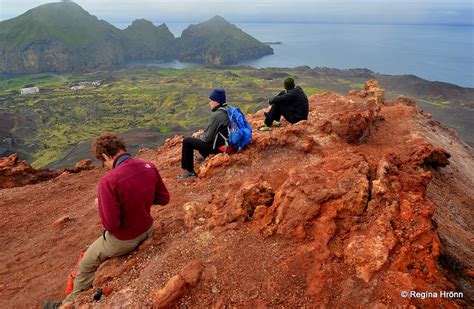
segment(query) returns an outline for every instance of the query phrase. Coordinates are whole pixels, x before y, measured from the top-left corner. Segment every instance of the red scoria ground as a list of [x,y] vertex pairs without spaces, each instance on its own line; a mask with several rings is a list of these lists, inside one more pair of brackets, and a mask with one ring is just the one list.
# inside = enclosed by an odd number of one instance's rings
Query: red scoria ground
[[[474,265],[473,200],[474,152],[452,131],[420,111],[409,98],[387,101],[375,82],[369,82],[364,91],[351,93],[347,96],[330,93],[310,97],[310,120],[264,132],[255,131],[253,141],[247,150],[230,156],[218,155],[207,159],[199,168],[199,179],[178,180],[182,137],[175,137],[159,148],[142,150],[136,157],[155,162],[172,195],[170,205],[153,207],[155,234],[131,254],[109,260],[100,267],[93,286],[112,289],[111,294],[97,302],[92,300],[93,290],[82,293],[74,305],[82,308],[101,307],[159,308],[170,307],[220,308],[229,307],[313,307],[340,308],[353,307],[386,308],[436,307],[455,308],[472,305]],[[32,185],[0,190],[0,241],[3,245],[0,255],[0,308],[41,307],[46,300],[62,299],[66,278],[75,264],[78,254],[102,233],[94,200],[98,181],[106,171],[101,168],[74,174],[66,172],[51,180]],[[463,291],[464,298],[401,298],[401,291],[441,291]],[[0,175],[0,184],[20,177],[4,171]],[[248,118],[254,127],[264,119],[262,111]]]

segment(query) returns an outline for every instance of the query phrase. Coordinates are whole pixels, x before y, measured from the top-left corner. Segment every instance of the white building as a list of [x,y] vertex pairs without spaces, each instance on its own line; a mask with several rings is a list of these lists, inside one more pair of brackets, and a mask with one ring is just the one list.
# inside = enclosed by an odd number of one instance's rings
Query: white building
[[97,87],[101,85],[101,81],[99,80],[95,81],[85,81],[79,82],[79,86],[95,86]]
[[21,89],[20,93],[21,95],[25,95],[37,93],[39,92],[39,88],[37,87],[33,87],[29,88],[25,88]]
[[85,88],[85,86],[79,85],[81,86],[76,86],[70,87],[70,90],[77,91],[75,90],[79,90]]

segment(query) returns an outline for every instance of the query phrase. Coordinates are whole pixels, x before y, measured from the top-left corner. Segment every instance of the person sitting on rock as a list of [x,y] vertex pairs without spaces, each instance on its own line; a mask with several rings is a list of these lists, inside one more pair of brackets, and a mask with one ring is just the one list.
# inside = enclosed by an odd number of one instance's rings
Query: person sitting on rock
[[289,123],[294,124],[302,120],[307,120],[309,110],[308,99],[301,87],[295,85],[294,79],[289,77],[284,82],[284,86],[285,90],[281,91],[279,94],[269,101],[271,107],[269,111],[264,113],[265,115],[265,124],[257,129],[264,131],[271,130],[271,125],[280,125],[280,120],[282,115]]
[[130,154],[126,152],[124,141],[113,133],[105,133],[95,139],[92,148],[94,155],[110,172],[101,178],[98,187],[98,197],[96,201],[101,222],[105,230],[102,235],[88,248],[78,266],[79,271],[74,281],[73,291],[64,299],[63,304],[74,300],[78,293],[92,287],[95,273],[100,264],[109,258],[126,254],[133,250],[143,241],[153,233],[153,219],[150,213],[151,204],[166,205],[170,199],[170,195],[156,167],[151,163],[133,158]]
[[227,107],[225,89],[217,88],[212,90],[209,96],[209,106],[211,110],[211,116],[208,124],[204,131],[201,130],[193,134],[192,137],[188,137],[184,138],[182,148],[181,166],[186,172],[176,178],[183,179],[198,176],[194,170],[194,150],[198,150],[202,157],[205,158],[211,154],[215,154],[220,153],[219,147],[225,145],[226,140],[228,137],[228,132],[229,120],[227,112]]

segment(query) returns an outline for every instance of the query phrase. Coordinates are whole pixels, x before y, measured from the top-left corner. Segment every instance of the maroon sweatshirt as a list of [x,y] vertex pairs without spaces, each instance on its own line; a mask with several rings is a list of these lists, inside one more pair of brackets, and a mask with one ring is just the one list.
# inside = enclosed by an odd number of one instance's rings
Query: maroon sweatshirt
[[98,190],[99,214],[103,227],[117,238],[121,240],[129,240],[137,237],[148,230],[153,225],[153,218],[151,217],[150,210],[152,204],[166,205],[169,201],[170,197],[169,193],[156,167],[151,163],[132,158],[128,153],[124,153],[115,159],[114,164],[114,169],[100,179]]

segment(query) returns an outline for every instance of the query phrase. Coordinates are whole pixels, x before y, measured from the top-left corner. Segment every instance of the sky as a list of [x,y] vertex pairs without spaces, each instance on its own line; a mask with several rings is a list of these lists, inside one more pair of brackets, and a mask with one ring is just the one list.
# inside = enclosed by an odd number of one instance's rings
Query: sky
[[[474,0],[324,0],[94,0],[78,0],[74,1],[94,16],[112,23],[126,23],[138,18],[145,18],[155,22],[187,22],[204,21],[215,15],[220,15],[232,22],[283,22],[326,23],[411,24],[438,24],[467,25],[474,26]],[[13,18],[36,6],[53,1],[33,0],[0,0],[0,20]]]

